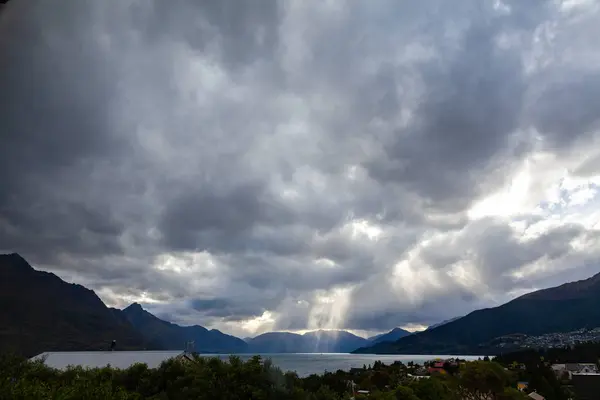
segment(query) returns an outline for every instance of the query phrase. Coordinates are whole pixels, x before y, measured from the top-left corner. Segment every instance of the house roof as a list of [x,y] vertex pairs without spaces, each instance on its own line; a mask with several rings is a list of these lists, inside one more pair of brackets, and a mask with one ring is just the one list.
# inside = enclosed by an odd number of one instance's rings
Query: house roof
[[565,368],[569,371],[577,371],[581,368],[580,365],[581,364],[573,363],[567,363],[566,365],[565,363]]
[[536,400],[545,400],[545,398],[539,394],[535,392],[533,392],[528,395],[528,396],[533,399]]
[[58,369],[65,369],[69,366],[80,366],[86,368],[101,368],[109,365],[114,368],[125,369],[137,363],[144,363],[150,368],[155,368],[165,361],[186,354],[182,351],[86,351],[78,352],[74,351],[72,352],[45,352],[30,359],[33,361],[43,359],[45,364],[50,367]]

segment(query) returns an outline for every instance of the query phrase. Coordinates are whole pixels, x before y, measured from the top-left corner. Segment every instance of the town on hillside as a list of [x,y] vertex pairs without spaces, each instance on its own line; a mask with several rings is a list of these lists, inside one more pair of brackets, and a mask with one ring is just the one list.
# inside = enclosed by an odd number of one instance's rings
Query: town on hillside
[[573,346],[581,343],[592,342],[600,342],[600,327],[588,329],[584,328],[568,332],[561,332],[549,333],[537,336],[522,334],[512,334],[499,337],[492,341],[490,344],[506,351],[510,349],[547,348],[556,348],[568,346]]

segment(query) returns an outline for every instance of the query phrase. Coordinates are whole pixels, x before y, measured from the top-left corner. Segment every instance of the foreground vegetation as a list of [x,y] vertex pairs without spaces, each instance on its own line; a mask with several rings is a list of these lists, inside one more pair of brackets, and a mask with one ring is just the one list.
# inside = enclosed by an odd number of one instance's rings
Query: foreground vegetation
[[[370,390],[369,399],[429,400],[442,400],[483,399],[506,400],[526,399],[524,395],[511,387],[515,387],[516,379],[499,364],[487,361],[468,362],[456,368],[456,372],[425,379],[413,380],[408,374],[410,367],[398,362],[387,366],[377,361],[373,366],[349,372],[341,371],[302,378],[291,372],[284,373],[266,360],[255,357],[245,362],[236,357],[231,357],[228,363],[215,358],[194,357],[192,361],[183,362],[174,360],[163,363],[158,369],[151,369],[142,364],[123,370],[108,368],[95,369],[71,368],[63,372],[49,368],[40,362],[32,362],[16,357],[5,356],[0,358],[0,399],[49,399],[58,400],[85,399],[90,400],[129,399],[295,399],[329,400],[336,399],[350,399],[353,381],[357,388]],[[356,394],[356,400],[365,395]]]

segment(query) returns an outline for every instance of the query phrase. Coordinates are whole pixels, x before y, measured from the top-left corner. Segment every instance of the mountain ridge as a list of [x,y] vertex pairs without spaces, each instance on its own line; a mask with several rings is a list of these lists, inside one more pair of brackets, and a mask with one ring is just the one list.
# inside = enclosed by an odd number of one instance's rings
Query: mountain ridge
[[108,348],[112,340],[116,340],[120,349],[142,349],[148,347],[142,336],[126,321],[118,317],[116,313],[105,305],[95,292],[81,285],[66,282],[53,273],[36,270],[22,257],[16,253],[0,255],[0,351],[11,351],[25,355],[34,355],[45,351],[60,350],[100,350]]
[[395,341],[401,338],[412,334],[413,333],[398,327],[391,329],[391,331],[382,333],[374,336],[372,336],[367,339],[373,344],[384,342]]
[[489,342],[498,337],[517,333],[531,335],[559,332],[567,332],[582,328],[600,326],[600,310],[597,306],[600,301],[600,272],[589,278],[527,293],[499,306],[476,310],[460,318],[432,329],[402,338],[393,343],[357,349],[356,353],[429,354],[492,354],[500,350],[488,346]]
[[194,342],[194,350],[207,353],[237,353],[245,351],[247,347],[247,343],[240,339],[234,336],[225,334],[215,329],[210,330],[200,325],[183,326],[160,319],[146,310],[139,303],[132,303],[131,305],[122,310],[122,312],[132,325],[141,332],[148,341],[169,350],[185,349],[187,342]]
[[250,352],[263,353],[348,353],[370,342],[366,339],[343,330],[317,330],[301,334],[289,332],[267,332],[248,340],[248,349]]

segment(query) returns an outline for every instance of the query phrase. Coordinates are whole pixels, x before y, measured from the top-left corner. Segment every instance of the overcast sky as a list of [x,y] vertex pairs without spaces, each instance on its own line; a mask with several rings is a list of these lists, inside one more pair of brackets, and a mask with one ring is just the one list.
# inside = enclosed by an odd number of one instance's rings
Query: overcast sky
[[600,2],[580,0],[419,0],[320,1],[158,0],[51,1],[17,0],[9,2],[0,16],[0,250],[19,252],[35,266],[93,289],[109,306],[124,307],[135,300],[160,317],[182,324],[200,324],[244,337],[270,330],[337,328],[374,332],[400,326],[421,327],[483,307],[497,305],[526,292],[600,273],[600,98]]

